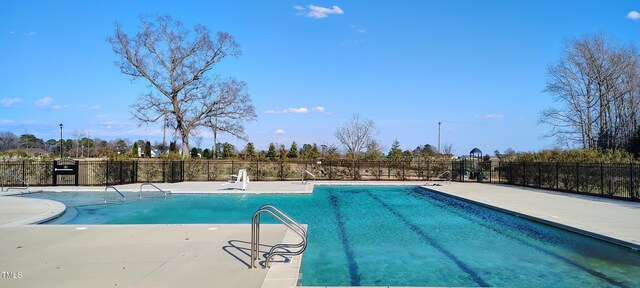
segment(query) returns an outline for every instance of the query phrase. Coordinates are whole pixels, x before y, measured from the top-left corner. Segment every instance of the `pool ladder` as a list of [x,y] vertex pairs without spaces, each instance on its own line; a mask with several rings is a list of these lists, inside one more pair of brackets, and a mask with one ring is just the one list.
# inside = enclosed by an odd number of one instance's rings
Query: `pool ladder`
[[316,176],[307,170],[305,170],[302,174],[302,179],[301,184],[307,184],[309,180],[305,181],[305,177],[306,175],[310,175],[313,179],[313,181],[315,184]]
[[10,172],[6,172],[1,175],[0,176],[0,192],[5,192],[4,187],[5,178],[9,177],[19,181],[26,187],[8,187],[6,191],[8,191],[12,189],[17,190],[26,190],[28,194],[29,185],[25,180]]
[[[271,205],[262,205],[254,214],[252,218],[251,243],[251,259],[250,268],[257,268],[255,261],[260,259],[260,216],[263,212],[269,214],[300,236],[302,240],[300,243],[294,244],[282,243],[274,245],[265,256],[265,259],[263,269],[270,268],[270,263],[275,256],[280,256],[285,257],[288,255],[292,256],[302,254],[305,250],[307,246],[307,231],[304,227],[275,207]],[[298,250],[291,250],[296,248]]]
[[146,182],[146,183],[141,184],[139,190],[139,199],[143,198],[142,197],[142,187],[145,186],[151,186],[153,187],[160,192],[162,192],[166,199],[167,194],[171,192],[170,191],[162,190],[162,189],[158,187],[154,184],[150,182]]
[[123,202],[126,202],[126,198],[124,194],[119,191],[116,187],[112,186],[108,186],[105,188],[104,199],[104,203],[107,203],[107,190],[111,188],[112,189],[119,194],[122,198]]

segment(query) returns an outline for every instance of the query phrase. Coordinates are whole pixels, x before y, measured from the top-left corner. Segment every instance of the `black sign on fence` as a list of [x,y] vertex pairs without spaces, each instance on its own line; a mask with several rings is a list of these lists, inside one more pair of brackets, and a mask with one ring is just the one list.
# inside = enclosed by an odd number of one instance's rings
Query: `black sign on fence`
[[[79,181],[78,172],[78,161],[53,161],[53,185],[56,186],[58,185],[58,176],[73,176],[74,180],[72,185],[79,186],[78,179]],[[62,180],[65,180],[65,177],[62,177]],[[67,181],[64,181],[64,184],[67,184]]]

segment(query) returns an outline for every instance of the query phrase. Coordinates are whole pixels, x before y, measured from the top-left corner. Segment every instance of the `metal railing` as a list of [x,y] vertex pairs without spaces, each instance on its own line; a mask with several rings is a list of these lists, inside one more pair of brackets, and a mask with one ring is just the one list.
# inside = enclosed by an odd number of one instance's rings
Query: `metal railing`
[[314,182],[316,181],[316,176],[307,170],[306,170],[302,173],[302,177],[301,184],[305,184],[309,181],[307,180],[305,183],[305,176],[308,175],[312,177]]
[[151,186],[155,188],[158,191],[163,193],[166,199],[167,194],[171,192],[170,191],[162,190],[162,189],[158,187],[154,184],[150,182],[146,182],[146,183],[141,184],[139,190],[139,199],[143,198],[142,197],[142,187],[145,186]]
[[[307,244],[307,232],[305,228],[287,215],[272,205],[262,205],[254,214],[252,218],[251,235],[251,259],[250,268],[257,268],[255,261],[260,259],[260,239],[260,216],[263,212],[269,214],[279,221],[294,232],[301,237],[302,241],[298,243],[291,244],[287,243],[280,243],[273,246],[266,255],[263,268],[270,268],[270,263],[275,256],[298,255],[302,254],[306,250]],[[291,251],[292,248],[300,248],[297,250]]]
[[106,193],[109,188],[113,189],[116,192],[122,197],[124,203],[125,201],[126,203],[126,199],[125,195],[120,192],[116,187],[112,186],[108,186],[105,188],[104,199],[104,203],[107,203],[107,193]]
[[437,175],[438,180],[439,179],[443,179],[444,178],[446,180],[430,181],[426,183],[425,182],[425,186],[433,186],[442,185],[441,182],[443,182],[448,185],[452,184],[451,183],[451,171],[447,171],[449,170],[445,171],[444,171]]
[[19,181],[26,186],[24,187],[8,187],[6,191],[8,191],[12,189],[17,190],[27,190],[28,192],[29,186],[29,185],[25,180],[14,174],[9,172],[6,172],[1,175],[0,176],[0,192],[5,192],[4,187],[5,178],[9,177]]

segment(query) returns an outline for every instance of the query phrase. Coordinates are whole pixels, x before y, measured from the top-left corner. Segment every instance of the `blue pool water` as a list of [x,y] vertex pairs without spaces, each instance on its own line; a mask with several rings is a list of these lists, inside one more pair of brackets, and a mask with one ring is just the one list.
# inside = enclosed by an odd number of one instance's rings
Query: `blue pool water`
[[140,202],[136,193],[128,194],[124,205],[113,193],[109,194],[109,204],[103,204],[103,193],[40,193],[30,196],[60,201],[68,205],[68,212],[55,221],[68,224],[217,223],[249,223],[253,212],[263,204],[272,204],[302,223],[308,224],[309,244],[303,259],[300,285],[407,286],[498,286],[521,287],[640,287],[640,253],[615,245],[523,219],[441,195],[419,187],[321,186],[315,188],[312,195],[170,195],[166,199],[161,195],[148,196]]

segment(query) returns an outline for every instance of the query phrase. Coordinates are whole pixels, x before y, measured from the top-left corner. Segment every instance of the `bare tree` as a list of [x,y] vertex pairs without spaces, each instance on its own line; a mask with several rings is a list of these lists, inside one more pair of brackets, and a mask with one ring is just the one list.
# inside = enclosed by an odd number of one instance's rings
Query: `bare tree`
[[131,107],[133,117],[143,124],[153,123],[167,117],[181,138],[183,155],[189,155],[189,137],[198,127],[203,126],[212,118],[227,119],[229,113],[221,103],[228,95],[219,95],[228,91],[236,91],[236,99],[231,99],[244,113],[238,118],[249,117],[252,121],[255,117],[254,108],[251,104],[244,82],[231,79],[224,79],[218,76],[210,77],[206,75],[214,66],[228,56],[239,56],[241,51],[233,36],[224,32],[218,32],[214,40],[207,27],[198,24],[189,32],[179,21],[175,21],[169,16],[159,16],[154,19],[141,18],[141,31],[131,38],[124,32],[120,24],[115,24],[115,34],[107,39],[115,52],[121,59],[115,63],[122,73],[135,79],[142,78],[150,82],[153,91],[139,97]]
[[639,66],[637,49],[631,45],[623,46],[601,34],[585,35],[578,39],[565,42],[559,64],[547,67],[549,78],[544,91],[554,95],[556,102],[562,104],[560,108],[550,108],[542,111],[540,122],[551,125],[552,131],[547,136],[555,137],[558,143],[569,145],[573,143],[581,145],[584,149],[599,148],[621,148],[631,136],[638,123],[638,96],[640,84],[638,73]]
[[374,136],[378,133],[378,129],[373,121],[362,117],[358,114],[354,114],[350,120],[344,123],[336,129],[335,134],[336,137],[343,146],[347,149],[347,153],[353,154],[354,160],[358,158],[363,149],[373,141],[374,141]]
[[6,131],[2,132],[0,132],[0,150],[5,150],[14,149],[18,147],[19,143],[19,139],[14,133]]

